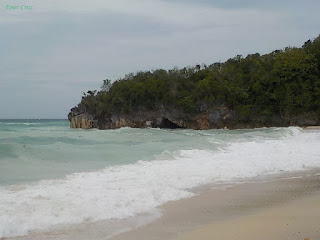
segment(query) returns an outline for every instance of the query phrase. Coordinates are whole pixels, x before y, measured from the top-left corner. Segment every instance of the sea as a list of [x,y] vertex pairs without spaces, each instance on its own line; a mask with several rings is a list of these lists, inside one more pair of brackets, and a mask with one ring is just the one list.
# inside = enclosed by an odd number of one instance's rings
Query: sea
[[274,176],[278,174],[320,169],[320,130],[304,130],[298,127],[280,128],[266,128],[247,130],[213,130],[157,129],[153,128],[145,129],[124,128],[113,130],[92,130],[71,129],[68,120],[0,120],[0,238],[22,236],[34,233],[63,229],[71,226],[102,221],[117,221],[157,212],[159,206],[169,201],[190,197],[194,195],[192,189],[209,184],[246,182],[261,176]]

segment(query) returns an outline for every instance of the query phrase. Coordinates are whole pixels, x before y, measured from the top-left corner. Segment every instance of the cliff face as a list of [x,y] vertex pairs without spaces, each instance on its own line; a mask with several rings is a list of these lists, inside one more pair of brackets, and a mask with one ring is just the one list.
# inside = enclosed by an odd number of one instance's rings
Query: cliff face
[[159,69],[128,74],[112,83],[109,79],[104,80],[100,91],[89,91],[83,95],[77,108],[72,109],[69,115],[69,119],[73,128],[89,128],[110,129],[129,126],[138,128],[149,127],[206,129],[229,128],[227,129],[287,126],[312,126],[320,124],[320,87],[320,36],[312,41],[308,40],[301,49],[288,47],[283,50],[276,50],[268,54],[250,54],[245,58],[239,55],[226,61],[203,66],[197,65],[193,67],[176,68],[169,70]]
[[68,115],[68,118],[70,122],[70,127],[73,128],[78,128],[87,129],[96,128],[98,127],[97,122],[92,115],[91,115],[87,113],[82,109],[75,107],[74,109],[73,107]]
[[76,108],[71,109],[71,111],[68,116],[71,128],[77,128],[88,129],[92,128],[107,129],[114,129],[123,127],[142,128],[182,128],[202,130],[213,129],[246,129],[264,127],[275,127],[298,126],[304,127],[307,126],[319,125],[320,122],[316,115],[312,113],[305,114],[289,117],[285,117],[277,115],[267,116],[261,116],[250,119],[244,119],[238,115],[235,111],[231,110],[224,106],[213,109],[196,114],[186,114],[179,110],[165,110],[164,108],[153,111],[136,111],[129,114],[119,113],[112,113],[109,117],[101,118],[97,118],[87,113],[83,110]]

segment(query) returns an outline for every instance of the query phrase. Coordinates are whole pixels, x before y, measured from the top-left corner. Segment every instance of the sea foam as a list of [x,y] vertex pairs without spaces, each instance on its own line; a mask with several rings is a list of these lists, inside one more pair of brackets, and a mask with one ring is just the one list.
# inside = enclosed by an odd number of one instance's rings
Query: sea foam
[[[237,181],[255,177],[261,175],[275,174],[283,171],[297,171],[320,167],[320,134],[316,131],[305,132],[298,128],[290,128],[268,133],[264,133],[251,131],[236,133],[242,135],[247,133],[246,142],[242,138],[231,142],[214,149],[182,149],[174,151],[166,151],[159,155],[155,156],[153,161],[139,161],[133,164],[106,167],[102,170],[93,172],[73,173],[62,179],[44,180],[33,183],[7,186],[0,187],[0,238],[24,235],[32,231],[41,231],[64,227],[68,225],[104,220],[123,219],[143,213],[157,211],[157,207],[166,202],[192,196],[190,189],[207,183]],[[210,134],[209,140],[213,144],[224,136]],[[260,134],[259,139],[253,136]],[[280,135],[275,137],[270,135]]]

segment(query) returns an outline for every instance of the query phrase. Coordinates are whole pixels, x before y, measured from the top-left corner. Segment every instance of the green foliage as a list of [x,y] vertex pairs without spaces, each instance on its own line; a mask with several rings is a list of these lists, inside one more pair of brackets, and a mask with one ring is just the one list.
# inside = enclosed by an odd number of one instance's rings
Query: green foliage
[[245,120],[249,118],[252,114],[252,105],[238,105],[236,108],[236,110],[241,118],[245,119]]
[[274,71],[279,77],[277,84],[277,88],[282,90],[277,93],[277,97],[281,106],[285,109],[287,109],[288,113],[294,112],[300,109],[310,109],[310,110],[314,107],[315,91],[315,85],[319,79],[319,72],[316,59],[314,55],[310,53],[308,54],[304,49],[292,48],[288,48],[281,54],[277,55],[276,60],[274,67]]
[[320,36],[312,41],[307,41],[302,48],[287,48],[283,50],[277,50],[267,55],[251,54],[244,58],[240,54],[224,63],[215,63],[211,65],[198,65],[181,69],[174,68],[168,71],[161,69],[145,72],[131,73],[112,83],[108,78],[104,81],[100,92],[89,92],[83,96],[80,106],[90,113],[98,117],[107,115],[113,112],[121,112],[128,113],[138,110],[157,110],[163,107],[167,109],[179,109],[187,113],[194,113],[201,110],[203,106],[211,108],[223,103],[233,109],[244,119],[261,115],[270,116],[274,114],[292,114],[303,111],[320,111],[320,78],[319,74],[320,62]]
[[103,84],[101,88],[101,91],[106,92],[108,92],[110,89],[112,85],[111,80],[107,79],[105,79],[104,81],[103,79]]
[[178,106],[185,112],[195,112],[196,110],[196,106],[191,96],[187,96],[182,98],[178,101]]

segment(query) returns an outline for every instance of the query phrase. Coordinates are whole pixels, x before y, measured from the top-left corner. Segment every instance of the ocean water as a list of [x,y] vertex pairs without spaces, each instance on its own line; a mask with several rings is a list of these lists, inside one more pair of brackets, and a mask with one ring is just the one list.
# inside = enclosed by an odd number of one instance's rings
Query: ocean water
[[304,171],[320,167],[320,130],[303,130],[297,127],[285,128],[271,128],[248,130],[209,130],[205,131],[183,130],[137,129],[125,128],[114,130],[92,130],[70,129],[68,120],[0,120],[0,238],[5,237],[21,236],[31,233],[59,229],[78,224],[109,220],[120,220],[156,211],[157,207],[166,202],[192,196],[190,189],[206,184],[243,181],[260,176],[266,176],[285,172]]

